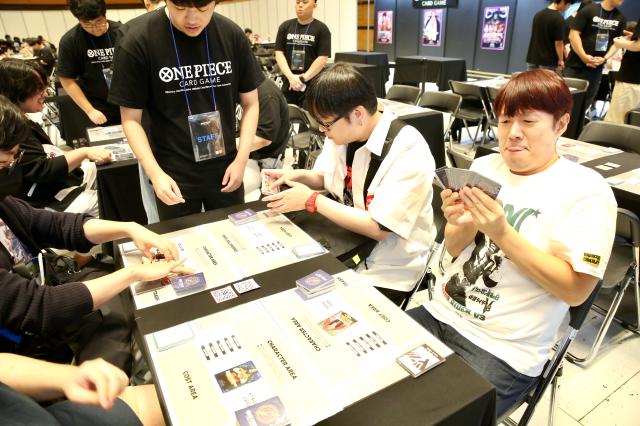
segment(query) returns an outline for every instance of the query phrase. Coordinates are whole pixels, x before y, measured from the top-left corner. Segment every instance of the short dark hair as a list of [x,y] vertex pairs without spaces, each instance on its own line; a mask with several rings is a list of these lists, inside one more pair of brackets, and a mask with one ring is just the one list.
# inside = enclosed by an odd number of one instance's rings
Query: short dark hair
[[315,118],[334,116],[340,116],[348,118],[349,113],[358,106],[363,106],[367,112],[373,115],[377,109],[377,98],[373,87],[369,81],[357,68],[347,63],[335,63],[319,74],[315,80],[309,83],[305,97],[305,107]]
[[512,117],[517,114],[532,110],[544,111],[552,115],[556,123],[564,114],[572,112],[573,100],[570,91],[563,78],[553,71],[541,69],[527,70],[510,79],[497,94],[494,104],[495,110],[499,116],[504,115]]
[[211,3],[219,3],[222,1],[220,0],[166,0],[169,1],[175,5],[181,7],[192,7],[201,8],[206,6],[210,4]]
[[16,105],[21,102],[41,91],[46,87],[48,82],[46,73],[40,65],[33,61],[27,61],[10,58],[6,58],[0,61],[0,94],[6,97]]
[[76,19],[90,21],[88,20],[93,20],[102,16],[106,16],[106,5],[105,0],[69,0],[69,10]]
[[254,32],[250,29],[252,28],[245,28],[244,30],[245,34],[249,33],[253,33]]
[[25,142],[30,137],[31,133],[26,116],[20,110],[20,109],[5,97],[0,94],[0,151],[6,151],[10,150],[17,145]]

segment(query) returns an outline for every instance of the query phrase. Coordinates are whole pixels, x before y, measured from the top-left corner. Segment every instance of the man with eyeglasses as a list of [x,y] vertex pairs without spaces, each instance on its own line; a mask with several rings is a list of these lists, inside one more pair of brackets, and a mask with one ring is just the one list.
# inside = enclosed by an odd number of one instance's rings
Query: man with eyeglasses
[[[229,19],[215,12],[216,0],[167,0],[165,7],[127,22],[128,30],[119,45],[113,62],[117,69],[109,96],[110,100],[121,107],[123,129],[133,150],[150,179],[155,192],[159,219],[163,220],[244,203],[243,177],[255,135],[259,112],[258,88],[264,78],[242,29]],[[242,106],[239,143],[235,143],[235,102]],[[148,125],[142,126],[143,111]]]
[[120,116],[119,107],[106,101],[113,73],[112,63],[114,48],[121,36],[120,23],[107,20],[105,0],[69,0],[70,11],[80,22],[63,36],[60,43],[57,74],[63,87],[67,93],[94,125],[111,125],[120,123]]
[[[286,185],[291,188],[265,198],[268,207],[278,213],[304,210],[324,216],[336,225],[377,241],[371,252],[362,256],[355,270],[398,306],[407,298],[420,277],[435,236],[431,203],[435,163],[426,141],[416,129],[403,123],[390,111],[379,112],[375,92],[369,81],[350,64],[338,63],[326,69],[307,89],[306,107],[320,124],[320,130],[327,136],[322,151],[312,170],[262,170],[266,174],[276,179],[274,186]],[[376,172],[369,182],[370,168]],[[319,194],[324,190],[328,191],[327,195]],[[378,163],[377,171],[372,165]]]
[[286,78],[283,81],[282,91],[290,104],[302,105],[306,85],[323,69],[331,55],[331,32],[325,24],[313,17],[314,10],[317,6],[317,0],[295,0],[296,18],[288,20],[281,24],[278,30],[275,47],[275,55],[278,66]]

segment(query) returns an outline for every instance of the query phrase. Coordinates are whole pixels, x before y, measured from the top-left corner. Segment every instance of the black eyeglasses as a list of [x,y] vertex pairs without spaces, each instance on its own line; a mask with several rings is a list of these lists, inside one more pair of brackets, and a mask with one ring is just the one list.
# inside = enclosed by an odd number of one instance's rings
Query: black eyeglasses
[[6,165],[0,164],[0,169],[7,169],[8,173],[12,173],[16,166],[21,160],[23,157],[25,151],[24,149],[20,149],[14,154],[13,155],[13,160],[7,164]]
[[326,130],[324,131],[329,131],[331,127],[341,119],[345,117],[342,116],[338,116],[333,120],[329,122],[326,123],[316,119],[317,120],[319,125],[323,127]]

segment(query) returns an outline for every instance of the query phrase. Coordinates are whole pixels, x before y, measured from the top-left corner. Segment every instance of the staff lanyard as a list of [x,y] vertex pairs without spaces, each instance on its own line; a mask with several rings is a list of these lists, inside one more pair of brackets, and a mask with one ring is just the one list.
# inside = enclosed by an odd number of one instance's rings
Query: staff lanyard
[[[308,33],[310,27],[314,20],[312,20],[307,26],[306,31],[305,29],[305,37]],[[297,36],[298,32],[298,22],[296,19],[295,24],[295,33]],[[291,62],[293,62],[293,51],[296,50],[295,47],[292,49],[291,58]],[[303,44],[302,49],[304,52],[306,45]]]
[[[182,68],[180,61],[179,54],[177,47],[174,31],[171,18],[169,15],[169,27],[172,37],[175,52],[178,65],[179,68]],[[206,50],[207,56],[208,64],[211,64],[210,52],[208,40],[208,30],[206,27],[204,30]],[[185,86],[183,84],[183,92],[188,110],[190,117],[192,114],[189,99]],[[214,111],[218,110],[217,109],[217,104],[213,87],[213,81],[210,85],[214,107]],[[182,75],[181,81],[184,82],[184,76]]]

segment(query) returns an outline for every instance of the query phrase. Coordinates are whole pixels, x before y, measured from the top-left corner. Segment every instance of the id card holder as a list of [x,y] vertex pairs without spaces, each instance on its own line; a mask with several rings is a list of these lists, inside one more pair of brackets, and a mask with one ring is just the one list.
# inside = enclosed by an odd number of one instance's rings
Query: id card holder
[[304,71],[305,55],[305,50],[295,50],[295,48],[292,52],[291,70],[294,71]]
[[596,35],[595,46],[595,51],[600,52],[606,52],[608,49],[609,37],[608,33],[599,33]]
[[108,89],[110,89],[111,84],[113,75],[113,70],[110,68],[103,68],[102,71]]
[[226,155],[219,111],[213,111],[204,113],[191,115],[187,118],[191,135],[191,140],[194,153],[195,162],[203,161]]

